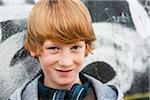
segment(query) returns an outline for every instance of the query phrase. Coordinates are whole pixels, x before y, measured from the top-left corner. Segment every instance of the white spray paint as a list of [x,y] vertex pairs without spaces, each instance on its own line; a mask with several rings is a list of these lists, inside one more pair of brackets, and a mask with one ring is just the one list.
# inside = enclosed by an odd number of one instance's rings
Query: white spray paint
[[8,5],[6,6],[0,6],[0,22],[8,20],[12,20],[16,19],[20,20],[18,19],[25,19],[26,18],[27,20],[28,15],[31,10],[31,8],[34,6],[30,5],[10,5],[12,6]]
[[[138,45],[141,44],[141,41],[145,41],[137,34],[137,32],[131,29],[124,26],[118,25],[120,24],[104,23],[95,23],[93,24],[95,35],[96,33],[97,40],[95,44],[96,48],[93,52],[93,55],[89,55],[85,62],[83,66],[85,66],[90,63],[94,61],[104,61],[111,65],[116,72],[117,75],[116,76],[112,81],[108,82],[108,84],[112,83],[113,84],[118,84],[123,92],[125,92],[130,89],[131,86],[133,82],[134,77],[134,72],[139,72],[141,73],[145,71],[147,67],[144,63],[141,63],[143,58],[145,58],[149,56],[150,54],[146,54],[145,56],[138,56],[135,54],[139,51],[136,49],[143,47],[141,48],[145,48],[146,45]],[[116,44],[117,48],[114,48],[114,43]],[[146,48],[145,50],[145,52],[147,52]]]
[[[1,42],[0,47],[0,99],[3,100],[3,99],[5,100],[13,93],[16,88],[21,86],[24,82],[28,80],[28,74],[26,70],[27,68],[24,64],[24,62],[20,62],[15,65],[16,66],[10,67],[10,63],[15,54],[23,47],[23,42],[24,32],[20,33],[17,33],[6,39],[5,41]],[[23,19],[27,19],[29,12],[30,12],[33,5],[24,5],[20,5],[21,2],[23,4],[22,0],[20,3],[16,1],[15,0],[13,4],[10,3],[13,1],[4,0],[6,1],[3,1],[5,6],[0,6],[0,22],[10,20]],[[0,27],[0,42],[2,38],[2,34],[1,25]],[[19,5],[16,5],[17,2]],[[23,60],[26,61],[26,60],[27,59]],[[4,32],[3,34],[5,34]],[[12,5],[9,5],[10,4]]]
[[148,15],[145,10],[140,3],[136,0],[127,0],[128,2],[131,15],[132,19],[138,34],[143,38],[146,38],[150,36],[150,17],[149,19]]
[[0,25],[0,41],[1,43],[2,35],[2,30]]
[[16,5],[20,5],[25,4],[25,1],[23,0],[3,0],[3,3],[6,5],[12,5],[12,4]]
[[19,62],[18,64],[13,67],[10,67],[10,63],[12,59],[18,50],[22,48],[23,44],[23,39],[24,33],[19,33],[15,34],[6,40],[2,43],[0,45],[0,52],[1,50],[0,55],[0,96],[3,96],[1,97],[0,98],[4,98],[9,97],[10,93],[11,95],[12,93],[16,88],[17,87],[24,83],[28,78],[26,70],[26,68],[23,64],[23,62]]

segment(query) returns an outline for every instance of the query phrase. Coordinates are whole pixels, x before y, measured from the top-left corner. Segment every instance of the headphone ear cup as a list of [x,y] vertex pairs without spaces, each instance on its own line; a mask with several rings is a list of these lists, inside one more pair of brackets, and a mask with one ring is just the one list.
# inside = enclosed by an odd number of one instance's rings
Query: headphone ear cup
[[85,94],[85,90],[84,87],[78,84],[74,84],[70,91],[68,98],[70,100],[82,100],[82,98],[83,98]]
[[66,92],[65,90],[57,90],[59,91],[56,90],[53,96],[53,99],[51,100],[61,100],[65,98]]

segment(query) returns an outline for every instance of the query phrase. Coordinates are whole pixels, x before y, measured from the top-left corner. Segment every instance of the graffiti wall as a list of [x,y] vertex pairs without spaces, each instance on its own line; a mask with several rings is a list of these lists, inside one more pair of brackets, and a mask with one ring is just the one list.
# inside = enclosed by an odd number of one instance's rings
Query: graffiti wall
[[[82,0],[88,8],[92,16],[93,24],[94,31],[97,39],[95,43],[95,49],[86,59],[83,65],[83,71],[95,77],[103,82],[107,84],[115,84],[119,86],[125,95],[125,100],[137,100],[135,99],[148,100],[149,98],[149,85],[150,77],[149,79],[150,65],[150,5],[150,1],[146,0],[98,0]],[[38,0],[0,0],[0,100],[6,100],[14,92],[16,88],[20,87],[24,82],[29,80],[33,78],[35,74],[39,71],[40,67],[38,61],[30,57],[28,53],[24,50],[23,45],[24,38],[26,34],[27,26],[28,15],[31,10],[33,6]]]

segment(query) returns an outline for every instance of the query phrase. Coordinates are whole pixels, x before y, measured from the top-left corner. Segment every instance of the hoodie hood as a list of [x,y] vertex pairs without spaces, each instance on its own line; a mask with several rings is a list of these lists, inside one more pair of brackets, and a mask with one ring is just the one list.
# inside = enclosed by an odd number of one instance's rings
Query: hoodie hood
[[[102,83],[98,80],[94,78],[93,77],[86,74],[83,75],[93,84],[91,85],[93,85],[97,100],[123,100],[123,95],[117,86],[113,85],[107,85]],[[10,100],[38,100],[38,81],[41,76],[42,75],[40,75],[36,77],[30,81],[26,83],[20,88],[17,89],[10,98]]]

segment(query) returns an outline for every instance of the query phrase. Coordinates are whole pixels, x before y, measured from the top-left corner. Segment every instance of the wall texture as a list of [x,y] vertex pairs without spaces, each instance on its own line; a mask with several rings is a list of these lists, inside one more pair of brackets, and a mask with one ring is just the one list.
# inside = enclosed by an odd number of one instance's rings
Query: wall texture
[[[92,55],[89,55],[83,65],[83,71],[88,73],[92,75],[103,82],[109,84],[117,84],[125,94],[126,100],[135,99],[135,94],[139,94],[143,96],[138,97],[148,99],[149,88],[149,84],[150,58],[150,21],[150,2],[147,0],[120,0],[98,1],[96,0],[83,0],[90,12],[92,16],[93,21],[93,25],[97,40],[95,44],[95,49]],[[38,62],[30,57],[23,48],[23,44],[24,38],[26,34],[27,24],[27,18],[32,6],[39,0],[0,0],[0,100],[5,100],[14,92],[16,88],[20,86],[26,81],[32,78],[37,73],[40,68]]]

